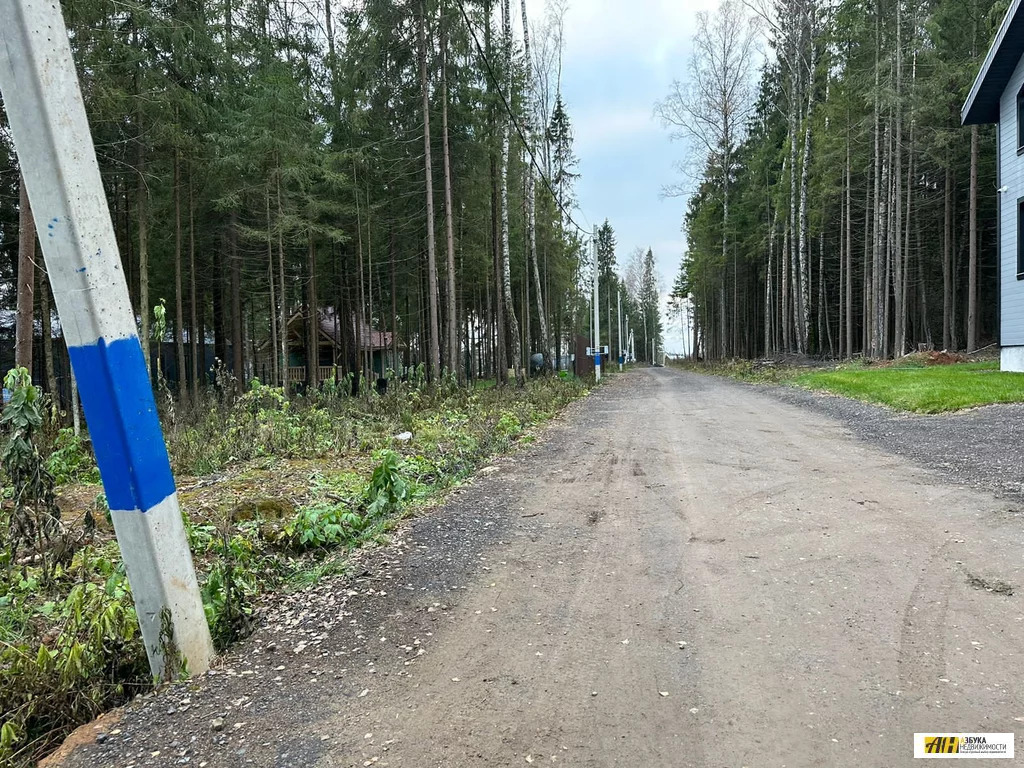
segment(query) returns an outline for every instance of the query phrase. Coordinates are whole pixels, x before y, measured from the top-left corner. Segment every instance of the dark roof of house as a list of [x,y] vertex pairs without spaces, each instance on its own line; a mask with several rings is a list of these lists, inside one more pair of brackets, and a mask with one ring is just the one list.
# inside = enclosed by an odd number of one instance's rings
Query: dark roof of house
[[[363,318],[353,318],[355,322],[349,327],[354,327],[355,333],[355,341],[360,349],[368,349],[375,350],[392,348],[393,336],[392,332],[375,330]],[[334,309],[329,307],[320,311],[320,327],[323,334],[333,341],[340,340],[341,336],[341,330],[338,326],[338,316]],[[399,337],[398,342],[398,347],[405,347]]]
[[1000,26],[961,112],[962,124],[967,125],[976,125],[999,122],[1001,97],[1024,52],[1024,14],[1019,13],[1022,0],[1013,0]]
[[[353,317],[350,321],[349,329],[354,330],[356,343],[361,350],[384,350],[391,349],[393,344],[393,333],[372,329],[365,320]],[[334,309],[329,307],[318,311],[320,335],[323,342],[339,347],[342,341],[343,329],[338,326],[338,318]],[[297,324],[301,324],[304,319],[302,311],[295,311],[289,320],[288,324],[290,331]],[[269,345],[269,340],[264,340],[258,347],[261,351],[266,349]],[[399,336],[397,346],[403,350],[406,346]]]

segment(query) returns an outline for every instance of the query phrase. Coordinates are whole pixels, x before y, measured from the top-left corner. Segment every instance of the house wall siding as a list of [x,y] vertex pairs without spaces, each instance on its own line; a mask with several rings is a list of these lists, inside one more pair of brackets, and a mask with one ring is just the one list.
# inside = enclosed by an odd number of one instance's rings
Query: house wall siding
[[999,195],[1000,237],[1000,275],[1001,297],[1000,338],[1002,346],[1024,346],[1024,280],[1017,280],[1017,257],[1018,241],[1022,234],[1018,232],[1017,212],[1018,200],[1024,197],[1024,155],[1018,155],[1018,131],[1016,109],[1017,95],[1024,86],[1024,58],[1018,64],[1003,93],[1000,106],[999,157],[1000,182],[1007,190]]

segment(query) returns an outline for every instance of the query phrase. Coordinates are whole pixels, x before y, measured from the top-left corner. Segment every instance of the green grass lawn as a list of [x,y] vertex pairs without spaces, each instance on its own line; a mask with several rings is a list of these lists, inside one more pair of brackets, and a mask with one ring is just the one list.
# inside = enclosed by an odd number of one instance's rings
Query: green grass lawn
[[919,413],[938,413],[997,403],[1024,402],[1024,373],[999,372],[998,363],[994,361],[923,367],[896,367],[874,368],[850,366],[833,371],[801,374],[792,381],[797,385]]

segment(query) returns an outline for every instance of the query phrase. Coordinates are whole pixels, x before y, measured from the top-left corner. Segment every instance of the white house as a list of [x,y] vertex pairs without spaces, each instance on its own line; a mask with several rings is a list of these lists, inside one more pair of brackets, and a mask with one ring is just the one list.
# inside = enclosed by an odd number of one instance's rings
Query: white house
[[996,124],[998,151],[997,174],[998,204],[1001,368],[1008,371],[1024,372],[1024,11],[1021,0],[1012,1],[962,110],[963,125]]

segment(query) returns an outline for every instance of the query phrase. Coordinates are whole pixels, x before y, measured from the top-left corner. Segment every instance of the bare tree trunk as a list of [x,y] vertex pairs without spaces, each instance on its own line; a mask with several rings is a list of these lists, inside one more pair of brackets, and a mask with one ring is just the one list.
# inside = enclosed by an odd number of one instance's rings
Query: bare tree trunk
[[[911,252],[910,242],[911,238],[911,222],[913,190],[916,167],[915,157],[916,141],[916,116],[914,107],[912,107],[908,160],[906,203],[906,208],[904,228],[905,234],[903,250],[902,310],[901,314],[903,344],[907,344],[907,325],[911,312],[909,298],[910,268]],[[916,92],[917,72],[916,40],[912,59],[911,90]],[[916,13],[912,29],[917,30]],[[920,289],[923,293],[923,280]]]
[[[912,122],[911,130],[910,147],[908,162],[906,200],[903,235],[902,256],[903,264],[902,268],[900,308],[897,314],[898,330],[903,343],[899,350],[901,354],[905,352],[908,345],[907,332],[908,320],[911,310],[908,301],[909,294],[911,250],[910,249],[913,193],[913,181],[915,169],[914,150],[914,127]],[[909,341],[912,350],[913,339]]]
[[281,362],[281,375],[283,394],[288,397],[290,390],[289,341],[289,318],[288,314],[285,257],[283,242],[283,234],[280,224],[283,214],[281,192],[280,167],[276,174],[276,195],[278,224],[277,241],[278,256],[280,312],[279,317],[280,348]]
[[[149,260],[148,243],[148,191],[144,176],[145,170],[145,154],[140,144],[138,164],[137,189],[138,238],[139,262],[139,300],[140,334],[146,367],[150,369],[150,316],[148,273]],[[140,132],[141,130],[141,115],[140,117]]]
[[799,84],[798,45],[795,31],[791,33],[794,39],[790,63],[789,133],[790,137],[790,201],[787,258],[787,291],[784,322],[786,340],[785,344],[787,352],[794,350],[790,331],[791,321],[789,313],[791,307],[797,310],[794,314],[797,320],[796,334],[799,340],[801,333],[799,322],[799,293],[793,289],[797,282],[798,262],[797,235],[798,188],[797,179],[799,103]]
[[[520,388],[525,385],[525,374],[523,370],[519,345],[520,329],[513,303],[510,268],[509,225],[509,157],[511,138],[511,117],[505,119],[502,140],[500,175],[501,179],[501,240],[502,290],[504,301],[505,316],[508,327],[508,336],[511,341],[512,365],[517,384]],[[505,86],[508,90],[507,99],[511,103],[512,75],[512,46],[510,0],[503,0],[502,7],[503,36],[502,43],[506,81]]]
[[[719,332],[719,352],[718,357],[725,359],[729,354],[727,347],[726,302],[726,286],[725,284],[726,278],[724,270],[720,277],[718,286]],[[652,351],[649,362],[654,363]],[[645,316],[645,332],[647,325],[647,319]],[[652,337],[654,323],[652,318]],[[649,340],[653,346],[653,338]],[[645,347],[650,346],[645,343]]]
[[893,235],[895,228],[893,220],[900,215],[900,201],[894,195],[893,152],[892,134],[893,112],[891,105],[886,122],[886,144],[884,164],[885,197],[886,203],[885,230],[885,275],[882,284],[884,295],[884,309],[882,327],[882,342],[883,356],[888,356],[892,348],[890,332],[891,327],[892,291],[893,265],[896,249]]
[[393,227],[389,234],[389,258],[391,293],[391,319],[392,341],[392,362],[396,375],[400,373],[398,323],[397,300],[396,261],[396,239]]
[[921,326],[924,332],[924,340],[930,347],[932,344],[932,338],[929,320],[927,297],[927,288],[925,281],[923,259],[921,256],[921,218],[920,215],[915,223],[915,237],[918,256],[917,262],[918,268],[918,279],[920,286],[919,290],[921,305]]
[[240,394],[244,392],[246,385],[244,332],[244,322],[242,310],[241,289],[241,258],[238,247],[237,214],[232,210],[228,222],[228,232],[231,290],[231,323],[232,345],[232,361],[236,392]]
[[441,46],[440,55],[441,63],[443,159],[445,192],[445,215],[447,258],[447,345],[446,366],[452,374],[458,374],[458,353],[459,345],[458,338],[456,304],[456,283],[452,188],[448,124],[447,53],[448,41],[444,18],[442,14],[441,25]]
[[[356,300],[358,304],[358,312],[354,314],[352,319],[354,334],[356,341],[356,358],[357,374],[356,385],[357,389],[364,383],[363,379],[367,376],[366,367],[366,356],[367,336],[370,331],[369,325],[371,321],[366,315],[364,267],[363,232],[361,217],[361,207],[358,189],[358,183],[355,183],[355,190],[358,250],[357,255],[357,271],[358,287],[356,293]],[[353,178],[356,179],[356,172],[355,161],[353,161]],[[420,336],[422,337],[422,325],[419,325]],[[422,348],[422,338],[419,344]]]
[[201,371],[205,371],[205,360],[200,363],[200,352],[205,356],[205,340],[198,321],[196,264],[196,253],[194,207],[192,188],[192,177],[190,168],[189,179],[189,222],[190,304],[190,340],[192,363],[192,403],[197,404],[199,395]]
[[182,264],[183,237],[181,215],[181,181],[179,152],[175,151],[173,172],[175,223],[175,253],[174,258],[176,309],[175,324],[175,342],[177,373],[177,389],[179,398],[183,400],[187,398],[188,394],[186,364],[184,344],[184,314]]
[[954,195],[953,206],[953,224],[952,289],[952,320],[951,329],[953,349],[960,349],[963,345],[963,338],[966,316],[960,306],[962,300],[959,289],[961,274],[961,264],[964,254],[965,240],[957,240],[956,224],[958,220],[957,201]]
[[729,129],[729,119],[725,113],[726,107],[723,100],[723,164],[722,197],[723,203],[721,244],[722,254],[722,269],[719,288],[719,316],[720,326],[719,331],[722,358],[735,353],[735,349],[727,351],[726,300],[725,281],[728,270],[728,240],[730,189],[729,181],[731,162],[731,137]]
[[[529,360],[532,337],[530,303],[530,282],[529,278],[530,272],[529,255],[527,252],[526,277],[522,282],[523,290],[521,308],[523,321],[522,326],[522,344],[521,348],[525,365],[529,365]],[[525,189],[524,191],[524,202],[525,200]],[[524,215],[524,219],[529,218]]]
[[269,288],[269,305],[271,340],[270,346],[271,354],[271,378],[275,387],[280,380],[279,362],[277,353],[279,348],[278,329],[278,315],[276,283],[274,272],[273,227],[270,202],[270,189],[268,184],[266,196],[267,255],[268,280]]
[[903,221],[901,209],[902,195],[902,169],[903,137],[902,105],[903,93],[902,70],[902,48],[903,44],[902,29],[902,11],[901,4],[897,2],[895,6],[897,34],[896,55],[896,129],[894,153],[894,204],[893,219],[895,224],[893,261],[894,271],[893,277],[894,305],[894,356],[899,357],[906,353],[905,262],[905,253],[903,249]]
[[780,285],[781,293],[780,314],[779,321],[782,328],[783,350],[788,353],[792,351],[790,312],[790,307],[792,300],[791,282],[792,254],[791,250],[792,244],[791,229],[787,225],[784,237]]
[[[846,304],[845,300],[846,292],[847,263],[849,256],[847,251],[844,233],[848,222],[845,198],[840,198],[840,221],[839,240],[840,244],[839,263],[839,291],[837,304],[838,308],[838,322],[837,329],[839,358],[846,358],[846,335],[845,331],[846,311]],[[845,169],[844,167],[842,178],[845,184]]]
[[[527,234],[533,271],[534,290],[539,322],[544,369],[547,373],[552,370],[551,347],[539,268],[536,231],[536,206],[535,191],[536,171],[528,151],[526,181]],[[530,45],[530,39],[526,0],[521,0],[524,41],[524,52],[527,69],[527,90],[532,96],[534,83]],[[536,147],[536,138],[539,132],[533,117],[533,104],[530,98],[526,106],[527,118],[526,123],[531,132],[531,140]],[[530,312],[527,306],[524,311]]]
[[[874,335],[872,347],[874,357],[883,357],[886,353],[885,339],[886,333],[886,309],[888,294],[888,230],[890,173],[887,152],[880,152],[881,167],[879,180],[876,186],[880,193],[875,202],[876,206],[875,261],[873,275],[873,296],[874,308],[873,325]],[[885,130],[885,146],[888,146],[888,125]]]
[[852,186],[850,152],[850,144],[848,139],[847,146],[846,177],[846,220],[845,224],[846,252],[845,311],[846,326],[845,330],[846,336],[846,357],[852,357],[854,349],[853,342],[853,318],[852,314],[853,278],[852,263],[853,259],[852,246]]
[[[764,326],[764,353],[767,358],[774,353],[773,317],[774,301],[773,289],[774,275],[774,254],[775,236],[778,219],[778,207],[776,207],[769,228],[767,240],[768,252],[765,287]],[[771,204],[769,191],[769,208]]]
[[61,405],[55,373],[52,331],[52,304],[48,276],[44,265],[41,261],[38,269],[41,323],[46,391],[50,393],[59,410]]
[[865,196],[864,217],[862,298],[861,349],[862,355],[871,356],[872,323],[873,305],[872,299],[873,281],[873,242],[871,228],[873,218],[871,204],[871,183],[866,185]]
[[809,351],[809,325],[811,300],[809,239],[808,224],[808,193],[811,157],[811,127],[814,99],[814,89],[817,61],[817,48],[814,31],[815,27],[814,9],[812,4],[809,14],[809,37],[810,59],[808,70],[807,101],[807,112],[805,118],[805,131],[801,162],[800,203],[799,216],[799,248],[798,351],[804,353]]
[[978,265],[978,233],[977,220],[978,198],[979,131],[978,126],[973,124],[971,131],[970,185],[969,218],[969,270],[968,293],[967,342],[967,352],[971,353],[977,349],[978,335],[977,323]]
[[315,247],[312,231],[308,231],[307,236],[307,258],[305,282],[306,290],[305,302],[306,334],[306,344],[307,392],[313,392],[319,385],[319,317],[316,280],[316,268]]
[[[494,295],[493,306],[490,297],[490,287],[488,287],[488,319],[493,319],[494,329],[493,333],[489,332],[491,366],[499,385],[505,385],[508,380],[508,362],[505,340],[502,264],[500,237],[500,196],[499,189],[501,182],[498,169],[499,157],[494,145],[496,127],[494,95],[489,82],[489,92],[488,127],[491,140],[490,159],[491,205],[491,237]],[[485,58],[492,60],[491,0],[484,0],[485,36]],[[501,88],[496,82],[493,86]]]
[[34,331],[35,254],[36,232],[34,219],[23,175],[20,180],[19,220],[18,274],[15,340],[15,366],[27,368],[31,374],[32,366]]
[[367,178],[366,183],[366,252],[367,256],[366,267],[366,295],[367,331],[370,335],[370,343],[364,345],[366,358],[365,365],[368,377],[372,378],[375,372],[373,365],[374,339],[373,335],[374,329],[373,294],[372,225],[372,207],[369,192],[369,183]]
[[830,357],[835,357],[835,346],[828,311],[826,278],[825,277],[825,255],[824,232],[820,232],[819,237],[819,323],[819,337],[818,341],[819,349],[823,351],[822,335],[820,327],[823,323]]
[[419,26],[419,62],[424,128],[424,151],[426,194],[427,263],[429,322],[429,346],[428,369],[431,380],[437,381],[441,367],[439,342],[438,289],[435,244],[434,221],[433,185],[429,117],[429,98],[427,60],[426,25],[426,1],[421,0]]
[[952,253],[952,173],[947,161],[945,172],[944,202],[943,247],[943,260],[942,264],[943,282],[943,350],[952,350],[954,345],[952,332],[953,316]]
[[881,10],[881,0],[876,0],[876,36],[874,106],[874,193],[873,200],[875,207],[873,241],[872,278],[870,312],[870,355],[875,358],[881,355],[882,290],[881,281],[882,274],[883,244],[882,238],[884,207],[881,202],[884,189],[882,185],[881,113],[880,98]]

